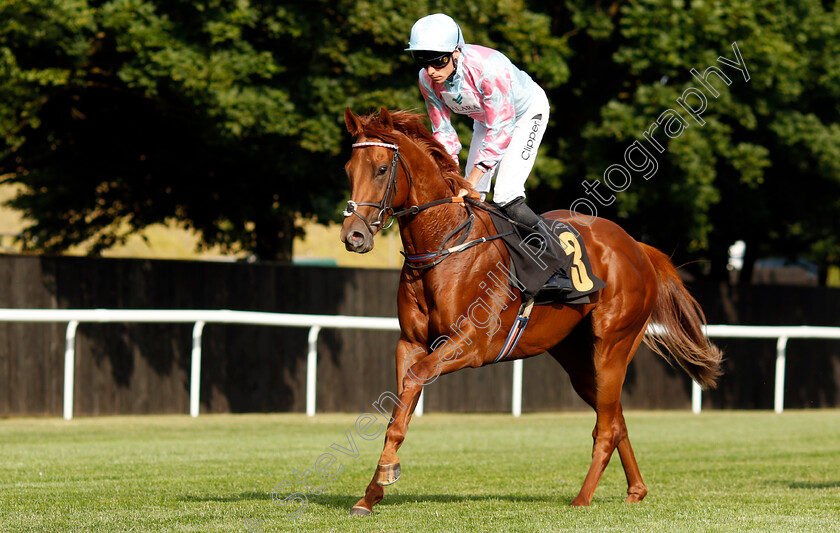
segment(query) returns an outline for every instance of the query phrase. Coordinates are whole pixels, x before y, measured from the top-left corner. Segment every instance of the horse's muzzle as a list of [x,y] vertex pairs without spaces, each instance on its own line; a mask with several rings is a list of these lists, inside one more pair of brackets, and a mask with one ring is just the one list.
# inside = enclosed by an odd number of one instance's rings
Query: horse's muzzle
[[373,236],[360,219],[355,218],[355,220],[348,218],[342,227],[340,237],[347,250],[356,253],[367,253],[373,249],[374,241]]

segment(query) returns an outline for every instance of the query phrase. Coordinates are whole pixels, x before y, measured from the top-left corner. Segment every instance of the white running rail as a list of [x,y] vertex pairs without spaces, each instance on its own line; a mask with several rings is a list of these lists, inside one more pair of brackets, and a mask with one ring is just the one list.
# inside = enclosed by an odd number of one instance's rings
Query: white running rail
[[[317,341],[321,328],[399,331],[399,323],[397,318],[292,314],[225,310],[123,310],[101,309],[0,309],[0,322],[64,322],[68,324],[66,332],[63,417],[70,421],[73,416],[73,404],[76,332],[80,323],[193,323],[190,383],[190,416],[197,417],[199,413],[199,403],[202,334],[206,324],[239,324],[309,328],[308,343],[306,389],[306,414],[314,417],[316,404],[317,372]],[[705,328],[707,337],[777,339],[774,409],[777,413],[783,412],[786,351],[787,341],[792,338],[829,339],[840,339],[840,327],[790,326],[756,326],[710,325]],[[518,418],[522,412],[522,394],[523,360],[515,360],[513,366],[512,414]],[[692,411],[700,414],[702,402],[701,388],[693,382],[692,391]],[[423,393],[414,412],[420,417],[423,413]]]
[[233,324],[299,327],[309,327],[307,368],[306,412],[309,417],[315,414],[317,351],[317,339],[321,328],[386,330],[399,331],[399,326],[397,318],[289,314],[260,312],[223,310],[123,310],[101,309],[0,309],[0,322],[67,322],[64,373],[64,392],[63,415],[67,421],[73,418],[73,405],[75,358],[75,342],[78,325],[82,323],[193,323],[190,383],[190,416],[197,417],[199,413],[199,402],[202,334],[205,324]]
[[[784,392],[786,357],[786,349],[788,340],[793,338],[806,339],[840,339],[840,327],[808,326],[754,326],[732,325],[707,325],[705,329],[706,336],[712,338],[734,338],[777,339],[776,350],[774,396],[774,411],[782,414],[784,407]],[[702,391],[697,382],[692,382],[692,411],[697,414],[701,413]]]

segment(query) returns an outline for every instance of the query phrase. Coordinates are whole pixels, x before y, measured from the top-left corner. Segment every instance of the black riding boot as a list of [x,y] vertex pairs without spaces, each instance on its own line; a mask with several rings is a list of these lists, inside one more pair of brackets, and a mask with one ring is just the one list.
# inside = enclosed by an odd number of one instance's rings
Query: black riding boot
[[[557,257],[561,257],[562,250],[558,238],[549,232],[549,227],[540,216],[536,215],[524,202],[524,197],[519,197],[514,200],[502,206],[506,213],[514,220],[529,227],[534,232],[539,234],[547,242],[548,251]],[[558,269],[545,283],[539,292],[549,292],[556,296],[571,292],[573,289],[571,281],[562,269]]]

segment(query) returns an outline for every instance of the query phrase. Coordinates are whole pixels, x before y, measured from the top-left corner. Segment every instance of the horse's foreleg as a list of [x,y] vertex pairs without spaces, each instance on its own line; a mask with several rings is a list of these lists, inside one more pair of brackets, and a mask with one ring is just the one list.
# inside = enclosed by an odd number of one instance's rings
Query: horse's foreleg
[[400,473],[399,460],[396,454],[404,440],[408,427],[409,422],[424,386],[433,382],[441,375],[455,371],[468,365],[468,359],[464,357],[458,358],[455,353],[462,353],[451,343],[445,342],[428,355],[409,355],[404,359],[405,371],[401,384],[400,401],[395,408],[391,423],[386,433],[385,445],[379,461],[379,475],[378,482],[382,485],[387,485],[395,482],[399,477]]
[[380,485],[376,483],[378,472],[378,467],[371,481],[366,489],[364,497],[359,500],[350,510],[350,515],[365,516],[372,514],[372,507],[383,499],[384,495],[384,488]]
[[[384,485],[378,482],[381,478],[379,465],[377,466],[372,479],[366,489],[364,497],[359,500],[350,510],[351,515],[365,516],[371,514],[373,506],[382,500],[384,496]],[[401,338],[397,345],[396,354],[396,371],[398,387],[398,395],[402,403],[402,397],[404,390],[403,379],[406,374],[406,360],[417,346]],[[390,423],[388,427],[390,428],[396,420],[399,413],[402,409],[400,404],[396,404],[393,410]],[[413,411],[415,403],[411,407],[411,411]]]
[[[351,514],[362,515],[370,514],[374,505],[383,499],[384,493],[383,486],[392,484],[398,480],[401,474],[401,468],[397,452],[405,438],[409,422],[418,401],[424,385],[433,381],[441,374],[466,366],[465,363],[458,364],[451,356],[451,347],[444,346],[421,358],[412,356],[410,351],[406,355],[405,348],[400,349],[397,357],[398,367],[398,377],[402,376],[398,397],[399,401],[395,404],[386,434],[385,445],[372,480],[368,486],[364,497],[357,502],[351,510]],[[414,353],[421,352],[415,348]]]
[[402,392],[400,396],[400,404],[396,405],[392,417],[392,421],[387,430],[384,448],[379,461],[375,478],[378,484],[384,486],[392,484],[398,480],[401,474],[400,462],[398,458],[397,453],[405,438],[409,422],[420,396],[423,386],[406,377],[403,381]]
[[399,402],[394,407],[390,423],[386,432],[385,446],[372,479],[365,492],[365,496],[358,501],[351,509],[350,514],[363,516],[371,514],[373,506],[380,502],[384,496],[384,486],[395,483],[401,475],[401,466],[396,453],[404,440],[410,418],[416,406],[423,387],[413,382],[402,384]]

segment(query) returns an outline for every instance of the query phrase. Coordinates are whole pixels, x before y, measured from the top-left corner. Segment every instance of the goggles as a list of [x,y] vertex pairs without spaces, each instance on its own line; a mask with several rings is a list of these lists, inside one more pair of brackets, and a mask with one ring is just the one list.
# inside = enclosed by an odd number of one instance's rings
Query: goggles
[[448,65],[452,59],[452,52],[442,53],[438,51],[412,51],[412,55],[415,61],[420,68],[424,69],[430,66],[436,69],[441,69]]

